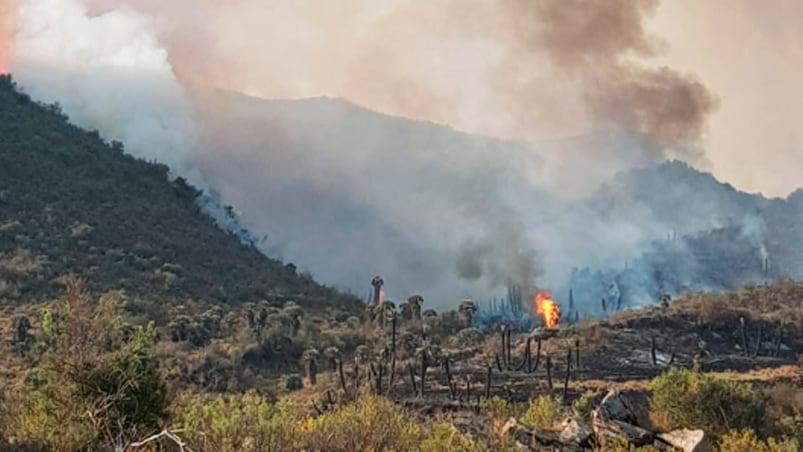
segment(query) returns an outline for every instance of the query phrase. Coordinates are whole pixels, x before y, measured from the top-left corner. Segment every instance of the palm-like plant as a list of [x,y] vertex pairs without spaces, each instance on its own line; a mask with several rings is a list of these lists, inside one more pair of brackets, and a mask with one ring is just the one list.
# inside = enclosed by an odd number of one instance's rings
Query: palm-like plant
[[410,314],[412,319],[419,320],[421,319],[422,306],[424,302],[424,298],[420,295],[416,294],[408,297],[407,303],[410,309]]
[[463,328],[470,328],[472,325],[473,317],[477,310],[477,308],[474,302],[470,300],[466,300],[461,302],[458,309],[458,314],[463,324]]
[[317,375],[318,362],[320,355],[318,350],[314,348],[311,348],[304,351],[302,355],[302,363],[305,365],[307,376],[311,385],[316,385]]

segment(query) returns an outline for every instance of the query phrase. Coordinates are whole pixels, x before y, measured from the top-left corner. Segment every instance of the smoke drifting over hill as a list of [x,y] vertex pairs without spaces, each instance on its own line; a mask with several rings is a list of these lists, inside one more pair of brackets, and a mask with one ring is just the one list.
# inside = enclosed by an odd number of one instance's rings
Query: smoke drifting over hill
[[[673,227],[698,231],[680,220],[668,226],[641,204],[635,204],[624,219],[597,204],[563,199],[567,193],[584,193],[619,170],[678,157],[704,165],[701,145],[707,116],[715,110],[718,101],[698,79],[672,68],[651,66],[644,60],[659,54],[662,44],[644,30],[644,20],[658,5],[654,0],[476,2],[468,9],[463,1],[413,2],[398,0],[288,1],[23,0],[1,12],[13,33],[0,53],[22,86],[38,100],[59,102],[73,121],[124,143],[131,154],[167,163],[174,171],[233,205],[252,232],[269,236],[261,247],[314,272],[322,281],[359,291],[376,272],[384,275],[391,296],[400,297],[416,291],[447,303],[459,296],[488,296],[508,284],[561,286],[574,266],[618,264]],[[504,138],[509,141],[481,138],[431,124],[384,116],[336,100],[262,101],[216,90],[250,93],[265,98],[340,97],[387,114],[450,125],[469,132]]]

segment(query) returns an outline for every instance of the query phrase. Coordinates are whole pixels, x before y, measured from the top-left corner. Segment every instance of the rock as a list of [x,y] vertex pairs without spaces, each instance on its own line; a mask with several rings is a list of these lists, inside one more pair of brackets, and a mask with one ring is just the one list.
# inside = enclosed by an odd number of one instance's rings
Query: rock
[[519,424],[515,418],[510,418],[503,426],[501,432],[503,436],[512,436],[520,447],[526,447],[526,450],[540,451],[547,447],[552,447],[565,452],[579,452],[585,449],[581,445],[569,442],[563,442],[557,434],[543,430],[530,428]]
[[597,411],[601,420],[606,421],[616,421],[625,423],[639,427],[646,430],[651,430],[652,426],[649,417],[649,398],[646,393],[637,391],[618,391],[612,390],[603,398]]
[[596,434],[613,438],[620,437],[625,439],[636,446],[643,446],[648,444],[652,444],[655,438],[655,434],[651,431],[629,423],[616,420],[605,420],[601,415],[599,410],[595,410],[592,414],[592,428]]
[[712,449],[712,445],[708,436],[703,430],[697,430],[681,429],[667,433],[659,434],[658,438],[663,441],[672,446],[680,449],[686,452],[710,452]]
[[593,435],[593,431],[590,425],[584,422],[573,419],[569,419],[563,423],[563,429],[559,436],[560,441],[564,443],[573,443],[582,446],[590,446],[589,441]]

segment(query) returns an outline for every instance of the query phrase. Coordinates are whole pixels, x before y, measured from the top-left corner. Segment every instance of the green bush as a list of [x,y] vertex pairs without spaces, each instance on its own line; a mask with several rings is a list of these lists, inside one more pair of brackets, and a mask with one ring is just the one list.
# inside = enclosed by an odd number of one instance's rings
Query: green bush
[[49,451],[97,449],[134,439],[159,428],[164,415],[167,402],[166,393],[152,349],[156,336],[153,324],[135,329],[128,336],[121,320],[122,299],[114,294],[107,294],[94,303],[85,290],[82,281],[65,277],[66,296],[56,303],[54,309],[43,311],[41,330],[42,334],[40,357],[28,376],[25,390],[6,403],[8,436],[43,446]]
[[583,392],[579,398],[572,402],[571,410],[574,417],[579,418],[583,418],[589,415],[594,408],[596,399],[600,396],[600,392],[589,390],[584,392]]
[[480,451],[482,446],[474,443],[467,437],[458,431],[453,425],[447,423],[443,423],[435,426],[427,435],[418,447],[418,452],[439,452],[443,451],[466,452]]
[[530,401],[527,409],[520,419],[521,423],[531,427],[543,429],[552,429],[569,414],[562,407],[560,398],[548,396],[540,396]]
[[684,369],[672,368],[654,379],[649,386],[652,392],[651,401],[652,420],[660,420],[660,427],[667,429],[688,428],[701,428],[717,437],[723,435],[730,428],[738,429],[751,428],[759,430],[763,428],[765,407],[763,396],[746,383],[730,381],[703,374],[695,373]]
[[195,394],[183,394],[178,397],[172,408],[175,419],[174,428],[183,430],[182,438],[192,450],[212,450],[222,452],[228,452],[254,450],[290,450],[293,445],[296,434],[296,416],[290,405],[283,403],[272,404],[252,391],[246,394],[219,396],[209,400]]
[[391,401],[381,396],[365,395],[352,404],[315,418],[308,418],[303,421],[296,449],[311,450],[346,451],[416,450],[423,438],[420,426]]
[[752,429],[746,429],[742,430],[730,430],[724,434],[718,444],[718,450],[721,452],[795,452],[800,451],[795,441],[790,439],[780,442],[771,438],[766,441],[761,441]]
[[481,412],[489,418],[501,421],[503,423],[512,417],[517,418],[522,414],[523,410],[521,406],[509,402],[501,398],[495,396],[490,399],[483,400],[480,407]]

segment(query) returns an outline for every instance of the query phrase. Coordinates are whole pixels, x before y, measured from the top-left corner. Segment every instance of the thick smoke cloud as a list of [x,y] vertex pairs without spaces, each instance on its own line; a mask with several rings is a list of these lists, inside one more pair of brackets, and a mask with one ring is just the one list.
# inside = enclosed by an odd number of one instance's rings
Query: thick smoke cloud
[[[468,9],[464,1],[416,2],[397,0],[290,1],[24,0],[11,14],[16,33],[8,62],[23,87],[41,101],[58,101],[77,124],[99,129],[105,138],[123,140],[132,154],[164,162],[234,206],[252,232],[267,236],[260,246],[313,272],[324,282],[359,291],[376,272],[384,275],[393,298],[417,292],[444,304],[461,296],[489,296],[511,283],[557,287],[565,282],[572,267],[625,261],[645,243],[666,233],[667,225],[637,207],[623,220],[596,206],[563,199],[568,193],[584,192],[623,168],[650,164],[672,155],[699,160],[705,120],[717,103],[700,82],[671,68],[652,68],[643,60],[658,54],[661,46],[644,31],[643,20],[655,7],[655,1],[476,1]],[[450,125],[458,129],[517,141],[482,139],[432,124],[376,115],[339,100],[322,98],[299,101],[260,101],[213,88],[277,99],[329,95],[393,115]]]
[[168,164],[173,171],[187,176],[191,172],[185,165],[186,154],[191,150],[194,135],[190,106],[182,87],[173,74],[166,51],[159,42],[151,19],[128,8],[122,8],[97,16],[89,16],[85,5],[76,0],[29,0],[19,4],[14,16],[14,38],[10,53],[10,68],[33,97],[47,103],[59,103],[72,120],[83,127],[100,130],[106,139],[122,141],[131,152],[139,157]]
[[643,23],[644,17],[652,13],[658,5],[658,0],[615,0],[603,1],[581,0],[517,0],[505,3],[516,38],[515,44],[516,63],[531,54],[544,53],[560,72],[576,78],[582,91],[588,112],[595,123],[602,124],[609,122],[644,139],[644,148],[656,153],[658,157],[674,156],[700,163],[703,156],[700,140],[705,129],[707,116],[715,110],[717,101],[704,85],[694,77],[666,67],[652,68],[632,61],[632,57],[653,57],[660,53],[660,42],[646,33]]

